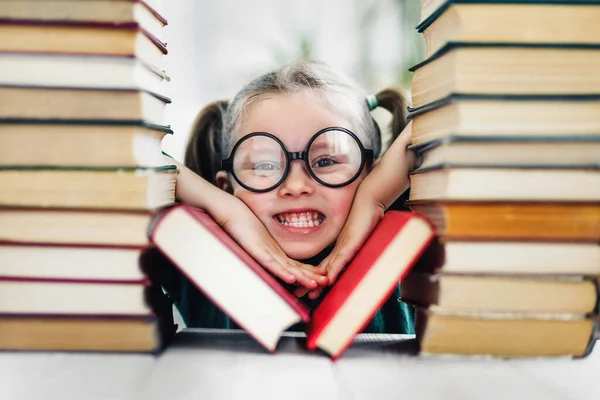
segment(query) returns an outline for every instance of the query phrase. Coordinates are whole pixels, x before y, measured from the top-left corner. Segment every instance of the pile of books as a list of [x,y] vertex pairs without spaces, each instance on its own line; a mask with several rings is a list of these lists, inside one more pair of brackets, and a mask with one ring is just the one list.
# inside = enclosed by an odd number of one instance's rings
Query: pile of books
[[422,260],[402,284],[403,299],[418,306],[417,334],[422,353],[475,354],[506,356],[585,356],[593,344],[597,322],[600,263],[600,8],[600,1],[422,1],[422,20],[417,28],[423,33],[427,46],[426,60],[413,68],[412,146],[422,154],[423,165],[411,176],[410,208],[427,214],[436,224],[440,238],[439,247]]
[[32,1],[6,0],[0,6],[0,198],[0,349],[40,350],[152,351],[160,347],[161,327],[155,313],[162,303],[162,291],[151,285],[140,265],[148,245],[147,228],[153,210],[174,201],[176,167],[166,165],[160,147],[161,139],[172,131],[164,123],[164,109],[169,100],[161,94],[161,84],[166,78],[160,67],[167,50],[161,39],[165,19],[144,1],[94,1],[60,0]]

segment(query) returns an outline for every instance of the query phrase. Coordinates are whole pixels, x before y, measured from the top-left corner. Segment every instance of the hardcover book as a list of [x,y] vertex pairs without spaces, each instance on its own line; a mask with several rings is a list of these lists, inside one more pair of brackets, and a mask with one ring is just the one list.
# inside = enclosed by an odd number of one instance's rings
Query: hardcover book
[[170,162],[161,152],[161,140],[168,134],[172,134],[170,127],[140,123],[136,124],[125,121],[82,121],[4,120],[0,119],[0,166],[8,166],[15,165],[37,167],[45,166],[82,167],[162,167]]
[[135,90],[108,90],[98,89],[33,87],[15,86],[0,86],[0,118],[7,123],[45,123],[64,123],[68,121],[80,121],[85,124],[91,121],[107,123],[114,122],[119,123],[165,125],[165,106],[172,102],[168,98],[147,92]]
[[15,21],[60,21],[64,23],[104,26],[108,24],[117,27],[138,24],[144,30],[159,39],[163,37],[163,27],[168,24],[166,19],[146,1],[140,0],[54,0],[34,1],[12,0],[2,0],[2,7],[0,11],[0,19]]
[[201,291],[215,304],[268,351],[274,352],[280,337],[285,329],[298,322],[307,322],[309,318],[308,309],[291,293],[242,249],[208,214],[201,210],[182,205],[166,209],[159,214],[149,229],[150,239],[165,256]]
[[352,341],[355,335],[362,330],[419,258],[434,237],[434,229],[427,219],[416,213],[388,211],[373,232],[323,300],[313,312],[309,329],[307,333],[307,345],[309,349],[319,348],[326,352],[334,359],[339,358]]
[[141,168],[41,167],[22,167],[16,166],[0,167],[0,206],[9,207],[34,207],[112,209],[127,210],[152,210],[173,203],[175,199],[175,190],[176,176],[178,171],[175,165],[154,168]]
[[410,69],[414,72],[412,84],[412,101],[415,108],[421,107],[452,95],[520,95],[553,96],[557,98],[568,95],[597,95],[600,91],[600,83],[597,79],[596,71],[600,70],[600,43],[592,46],[561,45],[550,46],[534,43],[520,44],[512,43],[502,44],[479,43],[475,44],[448,44],[424,61]]

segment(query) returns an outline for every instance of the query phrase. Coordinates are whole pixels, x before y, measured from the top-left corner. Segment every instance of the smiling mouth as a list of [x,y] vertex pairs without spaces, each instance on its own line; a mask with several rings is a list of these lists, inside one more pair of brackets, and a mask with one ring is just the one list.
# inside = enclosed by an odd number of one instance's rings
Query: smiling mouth
[[291,212],[281,213],[274,216],[274,219],[282,225],[291,227],[300,228],[306,228],[317,227],[323,223],[326,217],[318,211],[305,211],[303,212]]

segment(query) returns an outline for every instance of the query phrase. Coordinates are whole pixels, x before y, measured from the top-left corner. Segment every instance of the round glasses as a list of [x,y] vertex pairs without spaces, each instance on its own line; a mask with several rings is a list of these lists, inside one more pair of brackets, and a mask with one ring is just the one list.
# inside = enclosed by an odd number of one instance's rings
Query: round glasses
[[339,127],[329,127],[319,131],[310,139],[304,151],[296,152],[288,152],[281,140],[271,134],[264,132],[257,132],[246,135],[235,144],[229,157],[222,160],[222,169],[231,173],[236,181],[245,189],[255,192],[266,192],[274,189],[284,181],[289,173],[290,163],[295,160],[303,160],[311,177],[321,184],[333,188],[345,186],[351,183],[359,177],[364,166],[373,162],[373,150],[365,149],[356,135],[347,129]]

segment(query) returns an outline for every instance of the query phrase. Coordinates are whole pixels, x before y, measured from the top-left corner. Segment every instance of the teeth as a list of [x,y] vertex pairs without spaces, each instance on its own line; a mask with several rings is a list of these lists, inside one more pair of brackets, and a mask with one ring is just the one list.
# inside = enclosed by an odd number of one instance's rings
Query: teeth
[[307,211],[309,212],[297,213],[284,213],[276,215],[278,222],[285,226],[290,226],[302,228],[313,227],[319,226],[324,220],[324,216],[317,212],[313,211]]

